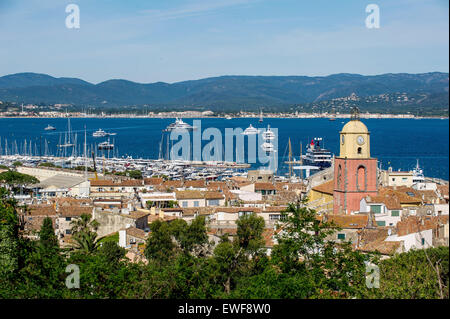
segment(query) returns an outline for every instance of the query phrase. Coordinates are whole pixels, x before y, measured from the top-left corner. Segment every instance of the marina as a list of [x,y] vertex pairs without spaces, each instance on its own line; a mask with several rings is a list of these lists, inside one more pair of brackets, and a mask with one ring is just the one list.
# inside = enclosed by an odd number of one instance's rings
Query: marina
[[[127,118],[73,118],[39,119],[2,118],[0,122],[0,153],[1,159],[8,156],[70,158],[78,158],[84,154],[84,126],[87,131],[86,149],[88,154],[95,153],[96,158],[127,158],[155,160],[169,160],[171,154],[167,152],[168,144],[170,149],[172,142],[167,139],[167,132],[162,142],[163,131],[177,119]],[[373,128],[372,139],[374,146],[373,151],[384,169],[391,165],[394,170],[415,168],[417,158],[427,176],[448,180],[448,162],[449,158],[448,139],[448,122],[437,119],[423,119],[419,121],[403,119],[365,119],[369,126]],[[259,126],[257,118],[234,118],[229,120],[218,118],[201,119],[202,130],[212,127],[219,129],[224,137],[225,128],[242,128],[244,133],[246,128],[253,132],[250,136],[242,135],[246,141],[252,134],[262,136],[264,131],[270,129],[264,137],[272,138],[270,132],[276,128],[278,132],[275,140],[261,141],[278,145],[277,157],[279,165],[276,173],[280,176],[289,176],[289,165],[284,163],[289,160],[288,144],[290,138],[292,148],[293,174],[300,175],[297,165],[310,166],[310,173],[317,173],[316,164],[308,162],[314,152],[307,152],[311,147],[311,139],[322,138],[319,144],[321,150],[326,149],[324,165],[328,165],[330,156],[339,153],[338,133],[343,124],[339,121],[330,121],[326,119],[291,119],[265,118],[265,127]],[[109,140],[114,145],[113,149],[99,149],[98,145],[108,139],[96,138],[91,135],[101,128],[105,132],[114,132],[118,134]],[[263,166],[250,160],[246,143],[246,153],[241,162],[233,155],[233,161],[253,169]],[[48,124],[58,129],[50,131],[43,130]],[[202,147],[211,141],[202,139]],[[182,121],[188,125],[193,126],[191,121]],[[304,162],[300,163],[300,152]],[[314,146],[316,154],[318,148]]]

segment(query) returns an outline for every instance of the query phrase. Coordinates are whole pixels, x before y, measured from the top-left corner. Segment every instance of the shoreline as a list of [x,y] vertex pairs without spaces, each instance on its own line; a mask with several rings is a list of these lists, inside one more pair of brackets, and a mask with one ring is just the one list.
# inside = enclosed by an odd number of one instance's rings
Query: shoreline
[[[227,116],[203,116],[199,115],[191,116],[187,114],[180,114],[168,115],[154,116],[136,115],[128,114],[123,116],[117,115],[93,116],[76,115],[64,116],[0,116],[0,119],[36,119],[40,118],[45,119],[72,118],[91,118],[96,119],[117,118],[134,119],[132,118],[151,119],[164,119],[185,118],[190,118],[201,119],[205,118],[222,119],[227,119]],[[394,114],[361,114],[359,118],[364,119],[430,119],[449,120],[449,116],[413,116],[406,114],[392,115]],[[331,119],[332,117],[328,116],[308,115],[292,116],[286,115],[275,116],[273,115],[264,116],[264,119]],[[230,119],[243,119],[247,118],[254,119],[258,119],[259,116],[237,116]],[[351,115],[339,116],[334,117],[335,120],[343,120],[351,118]]]

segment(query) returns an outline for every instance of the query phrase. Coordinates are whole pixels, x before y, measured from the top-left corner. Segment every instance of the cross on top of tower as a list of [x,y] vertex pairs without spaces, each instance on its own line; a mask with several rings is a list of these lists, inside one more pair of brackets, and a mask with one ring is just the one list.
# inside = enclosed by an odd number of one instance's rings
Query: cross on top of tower
[[360,118],[360,113],[359,108],[355,106],[355,107],[352,108],[351,113],[351,120],[359,120]]

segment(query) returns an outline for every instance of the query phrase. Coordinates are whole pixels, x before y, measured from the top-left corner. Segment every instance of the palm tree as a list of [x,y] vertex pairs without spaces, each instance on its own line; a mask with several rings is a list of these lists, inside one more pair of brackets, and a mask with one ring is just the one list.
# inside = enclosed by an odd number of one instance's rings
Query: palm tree
[[97,231],[99,224],[95,219],[91,221],[91,215],[87,214],[82,214],[79,219],[75,219],[71,221],[72,229],[72,237],[75,242],[74,248],[79,251],[86,253],[90,253],[94,251],[99,247],[99,243],[101,238],[97,238]]

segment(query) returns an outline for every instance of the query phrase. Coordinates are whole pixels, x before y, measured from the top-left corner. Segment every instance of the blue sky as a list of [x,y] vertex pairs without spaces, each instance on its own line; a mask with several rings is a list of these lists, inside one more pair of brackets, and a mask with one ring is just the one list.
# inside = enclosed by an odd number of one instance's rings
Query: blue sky
[[[327,0],[128,0],[0,0],[0,75],[22,72],[37,72],[57,76],[77,77],[95,83],[114,78],[120,78],[146,83],[161,81],[172,82],[224,75],[327,75],[337,73],[358,73],[367,75],[398,72],[417,73],[436,71],[448,72],[449,68],[449,31],[448,0]],[[380,29],[365,28],[366,6],[372,2],[380,6]],[[66,6],[72,2],[80,6],[80,29],[66,29]]]

